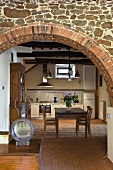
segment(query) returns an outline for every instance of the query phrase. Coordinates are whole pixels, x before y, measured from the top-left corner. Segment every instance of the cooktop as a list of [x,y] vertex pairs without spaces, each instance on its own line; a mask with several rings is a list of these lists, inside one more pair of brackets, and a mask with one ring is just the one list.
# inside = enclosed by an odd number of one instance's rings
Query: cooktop
[[51,101],[41,101],[38,103],[51,103]]

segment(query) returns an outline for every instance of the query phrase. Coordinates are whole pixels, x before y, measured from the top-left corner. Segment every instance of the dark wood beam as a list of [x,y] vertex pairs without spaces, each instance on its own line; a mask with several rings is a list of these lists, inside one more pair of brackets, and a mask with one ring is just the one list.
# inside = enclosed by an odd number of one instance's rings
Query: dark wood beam
[[69,57],[70,54],[70,57],[75,57],[76,58],[83,57],[81,58],[86,58],[88,57],[83,54],[84,53],[78,52],[74,52],[70,51],[72,52],[66,51],[41,51],[43,52],[40,51],[39,52],[25,53],[21,53],[19,52],[17,53],[17,57],[21,58],[22,57],[36,57],[34,58],[43,57]]
[[18,46],[23,46],[35,48],[43,48],[41,47],[46,48],[65,48],[69,49],[70,47],[66,45],[60,43],[54,42],[48,42],[34,41],[30,41],[32,42],[23,43]]
[[[44,64],[42,63],[49,64],[47,63],[56,64],[68,64],[69,62],[69,60],[67,59],[70,55],[70,63],[73,64],[93,64],[83,53],[76,51],[70,51],[71,47],[68,46],[60,43],[54,42],[48,42],[34,41],[33,41],[25,43],[19,45],[21,46],[32,47],[34,49],[39,48],[43,50],[41,51],[34,51],[31,53],[17,53],[17,57],[22,58],[27,58],[34,57],[34,59],[24,59],[26,65],[27,64]],[[52,49],[48,51],[44,51],[44,48],[47,48]],[[63,51],[60,50],[66,47],[67,51],[63,50]],[[52,50],[54,48],[56,48],[56,50]],[[57,58],[57,59],[55,58],[56,56]]]
[[[52,60],[48,59],[36,59],[34,60],[24,60],[25,64],[45,64],[43,63],[48,64],[48,63],[55,64],[68,64],[69,62],[69,60],[57,59],[50,59]],[[87,59],[83,59],[81,60],[70,60],[70,63],[73,64],[93,64],[91,60]]]

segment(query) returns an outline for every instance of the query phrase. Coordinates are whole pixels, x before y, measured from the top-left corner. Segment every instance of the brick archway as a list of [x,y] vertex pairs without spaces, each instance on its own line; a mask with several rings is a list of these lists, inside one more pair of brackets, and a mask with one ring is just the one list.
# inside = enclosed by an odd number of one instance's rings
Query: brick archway
[[85,34],[74,29],[55,24],[37,23],[33,24],[30,24],[11,28],[7,30],[2,34],[0,36],[0,54],[10,48],[25,42],[28,42],[32,40],[49,40],[58,42],[69,46],[79,50],[80,51],[88,57],[95,65],[98,69],[99,71],[102,75],[106,83],[108,92],[109,94],[110,102],[110,106],[113,106],[113,61],[109,54],[107,53],[103,47],[102,47],[92,39]]

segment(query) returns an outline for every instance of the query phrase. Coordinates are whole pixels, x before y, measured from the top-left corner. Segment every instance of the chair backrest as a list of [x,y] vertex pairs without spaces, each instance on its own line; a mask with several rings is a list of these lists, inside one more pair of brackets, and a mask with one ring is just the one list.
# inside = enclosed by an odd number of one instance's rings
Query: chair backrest
[[90,120],[92,115],[92,111],[93,109],[89,106],[87,106],[88,119]]

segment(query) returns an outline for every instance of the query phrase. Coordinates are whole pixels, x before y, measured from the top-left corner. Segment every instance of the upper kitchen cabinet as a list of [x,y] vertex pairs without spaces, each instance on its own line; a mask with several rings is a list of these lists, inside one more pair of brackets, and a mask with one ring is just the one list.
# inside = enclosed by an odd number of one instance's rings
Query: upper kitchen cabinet
[[86,90],[96,90],[96,67],[93,65],[84,65],[83,68],[83,88]]
[[24,100],[22,97],[25,96],[25,88],[24,90],[25,84],[25,70],[24,66],[20,63],[10,63],[10,102],[11,104],[14,103],[14,102],[17,97],[21,97],[19,98],[20,101]]

